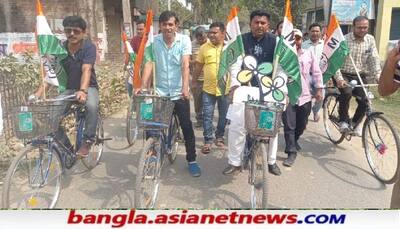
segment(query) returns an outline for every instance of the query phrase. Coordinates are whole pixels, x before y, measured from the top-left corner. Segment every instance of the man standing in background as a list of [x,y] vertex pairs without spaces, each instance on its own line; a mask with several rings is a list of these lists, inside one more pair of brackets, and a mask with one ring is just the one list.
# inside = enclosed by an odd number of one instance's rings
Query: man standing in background
[[196,121],[195,127],[199,128],[203,126],[203,111],[202,107],[203,107],[202,93],[203,89],[203,79],[204,81],[203,71],[196,76],[193,75],[193,71],[195,66],[195,62],[201,45],[205,44],[207,41],[207,36],[205,28],[199,25],[194,31],[194,39],[192,42],[191,68],[192,77],[191,86],[194,102],[195,113]]
[[[316,23],[314,23],[309,26],[309,29],[310,39],[303,42],[302,47],[304,49],[311,51],[314,55],[316,59],[318,66],[322,55],[324,44],[323,40],[321,38],[321,32],[322,28],[320,24]],[[317,123],[320,119],[319,110],[321,109],[323,101],[323,97],[321,100],[315,100],[315,102],[313,106],[312,105],[313,119]],[[311,88],[311,92],[313,97],[313,99],[316,94],[317,88],[316,89],[317,82],[314,82],[312,75],[311,77],[310,75]],[[322,91],[322,95],[324,94]]]

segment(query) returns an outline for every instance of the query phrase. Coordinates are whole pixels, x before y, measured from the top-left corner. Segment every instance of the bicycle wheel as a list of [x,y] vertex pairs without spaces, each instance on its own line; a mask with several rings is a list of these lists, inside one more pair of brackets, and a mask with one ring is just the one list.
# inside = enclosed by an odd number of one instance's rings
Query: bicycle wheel
[[134,198],[135,208],[154,208],[156,201],[160,180],[161,163],[160,156],[160,145],[155,138],[150,137],[146,141],[143,149],[140,156],[139,163],[136,176],[135,189]]
[[134,109],[134,102],[130,100],[129,105],[127,110],[126,125],[126,134],[127,140],[129,145],[133,145],[135,142],[137,138],[139,131],[136,121],[136,113]]
[[267,166],[268,168],[266,152],[266,147],[264,143],[256,142],[252,147],[251,151],[250,168],[249,172],[250,177],[251,193],[250,200],[251,208],[256,209],[263,208],[267,208],[268,188],[268,171]]
[[344,140],[345,136],[345,135],[340,132],[339,129],[339,112],[338,114],[339,104],[338,99],[339,95],[335,93],[330,93],[325,97],[323,105],[323,111],[324,127],[327,135],[330,141],[335,144],[339,144]]
[[90,170],[97,166],[101,158],[103,150],[104,144],[104,140],[103,142],[104,137],[104,133],[103,124],[100,114],[99,114],[96,131],[96,135],[95,140],[90,149],[89,154],[87,157],[81,159],[82,163],[86,167]]
[[362,137],[363,145],[369,166],[377,179],[384,183],[389,184],[394,183],[397,177],[398,166],[400,159],[399,152],[400,154],[400,142],[396,131],[386,118],[379,114],[368,117],[364,124]]
[[28,146],[24,149],[15,157],[7,172],[3,189],[2,197],[3,203],[3,208],[16,208],[20,209],[41,208],[54,208],[60,194],[61,188],[62,163],[57,152],[54,149],[50,152],[47,145],[40,145],[36,146]]
[[179,146],[179,142],[181,138],[179,123],[176,116],[173,116],[171,125],[171,129],[169,130],[169,134],[168,138],[170,139],[171,143],[168,154],[168,159],[171,164],[173,164],[176,158],[176,156],[178,152]]

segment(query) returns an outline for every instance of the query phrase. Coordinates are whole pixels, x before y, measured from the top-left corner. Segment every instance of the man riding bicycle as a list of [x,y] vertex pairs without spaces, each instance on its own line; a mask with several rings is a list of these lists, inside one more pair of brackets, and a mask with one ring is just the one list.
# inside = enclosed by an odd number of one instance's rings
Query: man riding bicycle
[[[195,138],[193,127],[190,118],[189,85],[189,66],[191,51],[191,42],[189,37],[177,32],[179,20],[175,12],[169,11],[165,11],[160,14],[159,20],[160,24],[161,34],[155,36],[154,39],[153,49],[154,59],[146,54],[145,59],[145,64],[142,77],[142,91],[149,88],[151,79],[150,76],[153,70],[153,61],[155,66],[156,83],[155,88],[156,93],[162,96],[171,96],[174,103],[174,111],[177,115],[180,123],[184,138],[189,171],[192,176],[197,177],[201,176],[201,169],[196,161]],[[140,89],[135,89],[135,94],[140,93]]]
[[[86,31],[86,23],[84,19],[78,16],[68,16],[63,21],[64,30],[67,40],[63,45],[68,52],[68,56],[60,62],[65,71],[66,71],[68,77],[65,91],[60,94],[60,97],[63,96],[75,94],[79,103],[85,104],[85,126],[83,136],[84,141],[77,153],[78,156],[85,157],[89,154],[90,149],[95,137],[98,118],[99,102],[98,84],[96,78],[94,66],[96,59],[96,46],[89,40],[85,39]],[[38,90],[34,94],[30,96],[29,100],[34,100],[42,95],[46,89],[47,85],[46,83],[40,86]],[[57,134],[58,137],[63,139],[65,134],[61,127]],[[66,104],[66,109],[69,109],[71,103]]]
[[[381,72],[380,60],[376,46],[374,37],[368,34],[369,24],[368,18],[364,16],[359,16],[353,19],[353,32],[346,35],[345,38],[348,44],[350,52],[350,55],[346,57],[344,64],[336,74],[335,79],[340,91],[339,104],[340,132],[344,133],[350,130],[350,124],[353,128],[355,127],[354,133],[358,136],[362,136],[362,126],[358,125],[364,117],[368,104],[363,88],[358,87],[358,88],[345,87],[346,82],[349,82],[355,79],[360,85],[356,70],[353,65],[350,56],[352,57],[362,80],[366,82],[367,77],[378,79]],[[352,119],[350,119],[348,113],[350,100],[352,96],[357,96],[357,101],[358,105],[356,110]]]

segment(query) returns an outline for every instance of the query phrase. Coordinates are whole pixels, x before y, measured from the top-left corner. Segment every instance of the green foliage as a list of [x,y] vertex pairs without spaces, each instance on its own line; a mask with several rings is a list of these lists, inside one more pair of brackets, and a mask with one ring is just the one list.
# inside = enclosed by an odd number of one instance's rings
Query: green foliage
[[[179,14],[179,16],[184,19],[182,22],[189,21],[193,24],[202,24],[207,23],[209,18],[216,21],[226,22],[226,19],[230,10],[233,6],[237,6],[240,8],[239,19],[241,25],[248,25],[250,13],[254,10],[264,10],[271,14],[271,28],[272,30],[281,19],[283,21],[285,0],[211,0],[213,1],[205,0],[187,0],[187,2],[191,3],[193,11],[189,11],[181,4],[175,0],[171,0],[171,9]],[[305,6],[312,0],[292,0],[292,14],[294,18],[294,23],[297,27],[301,25],[301,19]],[[166,1],[159,0],[161,11],[166,10]]]
[[7,83],[14,86],[20,86],[26,88],[35,88],[38,86],[40,78],[39,75],[39,63],[37,59],[35,59],[33,53],[25,53],[22,57],[22,59],[18,59],[12,55],[3,56],[0,60],[0,71],[2,74],[6,74],[11,78],[7,80]]

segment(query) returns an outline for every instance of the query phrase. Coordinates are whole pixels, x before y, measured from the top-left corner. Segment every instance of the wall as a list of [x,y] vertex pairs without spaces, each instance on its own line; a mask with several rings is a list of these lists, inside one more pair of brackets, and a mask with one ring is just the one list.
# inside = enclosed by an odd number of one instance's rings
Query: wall
[[390,32],[391,22],[392,12],[392,8],[396,7],[400,7],[400,1],[398,0],[380,0],[378,4],[378,9],[376,33],[376,39],[378,51],[380,55],[381,61],[385,60],[388,52],[388,48]]
[[[36,13],[33,0],[0,0],[0,55],[15,53],[21,53],[28,50],[37,51],[35,44],[34,34],[36,23]],[[44,14],[53,32],[59,37],[63,38],[63,32],[62,21],[65,16],[77,14],[76,0],[45,0],[47,1],[42,1]],[[104,60],[107,49],[107,38],[105,35],[105,30],[104,9],[103,0],[97,0],[97,21],[98,40],[94,41],[97,45],[98,53],[98,60]]]

